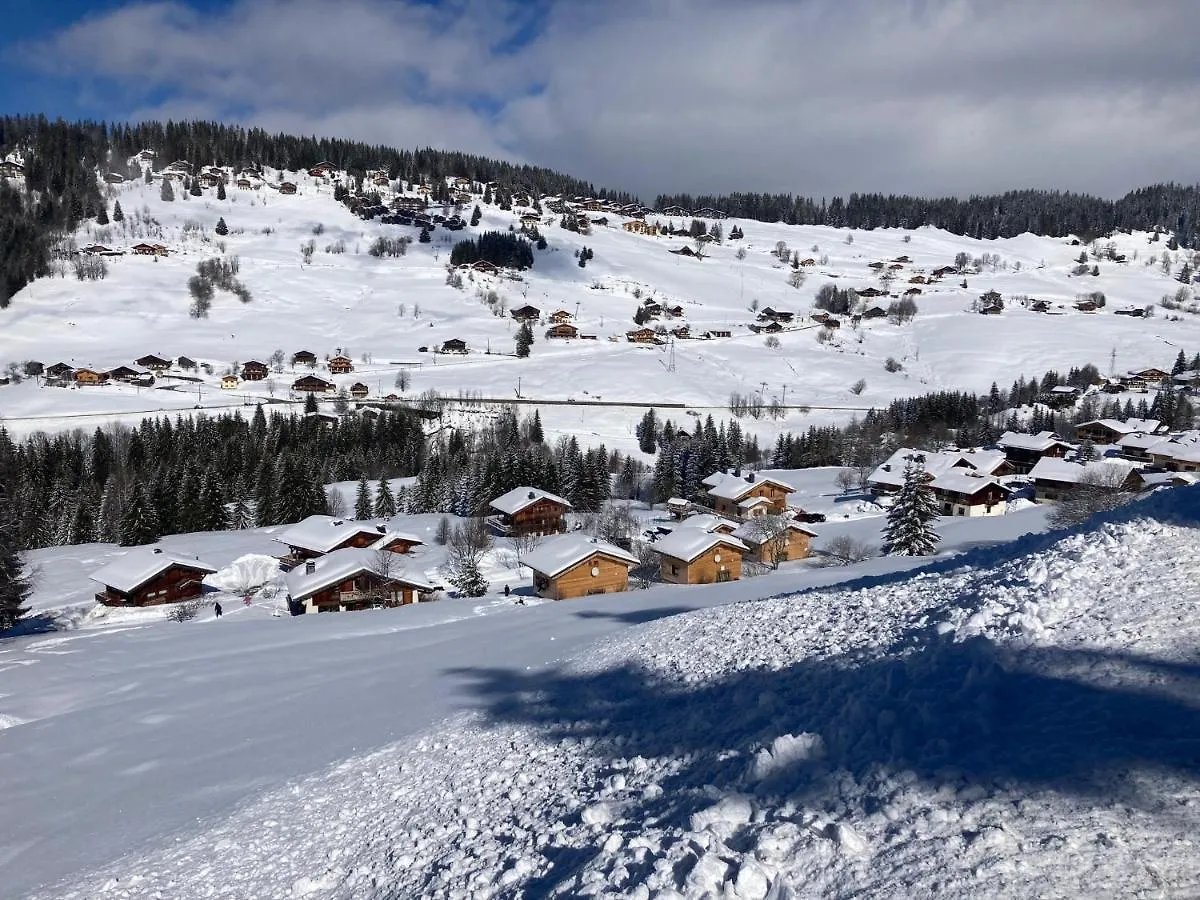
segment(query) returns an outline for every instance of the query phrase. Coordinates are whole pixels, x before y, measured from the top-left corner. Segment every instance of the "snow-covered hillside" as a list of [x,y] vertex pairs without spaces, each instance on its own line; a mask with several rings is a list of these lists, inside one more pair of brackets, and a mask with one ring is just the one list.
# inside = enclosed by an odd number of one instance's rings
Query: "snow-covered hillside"
[[[95,873],[35,894],[44,897],[730,897],[988,897],[1193,896],[1200,882],[1192,835],[1200,824],[1195,711],[1200,493],[1178,487],[1075,532],[1040,535],[935,563],[913,575],[877,559],[838,586],[847,571],[812,573],[808,589],[753,601],[764,580],[548,604],[504,615],[473,616],[438,627],[384,612],[244,623],[228,630],[201,623],[17,649],[56,672],[0,737],[0,771],[35,773],[3,791],[28,824],[7,834],[3,850],[29,887],[32,859],[64,874],[73,868],[46,855],[69,838]],[[279,770],[315,772],[278,786]],[[445,607],[435,604],[406,612],[441,618]],[[57,778],[64,803],[46,808]],[[14,667],[19,688],[35,664]],[[438,725],[439,711],[464,711]]]
[[[1099,275],[1070,276],[1081,248],[1065,240],[1029,236],[984,242],[932,229],[861,231],[725,220],[725,235],[739,225],[746,238],[708,246],[703,261],[670,254],[690,240],[629,234],[616,214],[584,236],[559,227],[557,215],[546,214],[542,230],[550,245],[518,280],[473,274],[461,290],[447,285],[445,268],[453,241],[481,231],[519,226],[520,208],[507,212],[485,204],[480,226],[454,233],[438,228],[430,244],[413,243],[404,258],[374,258],[366,252],[378,234],[417,236],[414,228],[361,221],[333,199],[329,182],[299,174],[297,195],[230,187],[223,202],[211,188],[197,198],[178,188],[174,202],[160,200],[158,186],[136,181],[111,188],[126,221],[79,232],[80,247],[98,238],[122,251],[143,240],[160,241],[172,251],[168,257],[128,255],[106,258],[110,274],[98,283],[51,277],[31,284],[0,315],[0,364],[32,360],[108,369],[151,353],[212,363],[214,373],[198,383],[161,380],[153,389],[118,386],[72,389],[42,388],[32,381],[0,388],[0,412],[11,432],[82,426],[153,410],[227,406],[287,395],[301,368],[222,392],[218,379],[233,363],[310,349],[321,359],[340,350],[355,359],[356,372],[333,378],[342,388],[361,380],[374,396],[392,393],[400,368],[412,374],[407,397],[427,390],[508,399],[603,401],[676,404],[722,416],[732,391],[814,408],[811,413],[793,409],[783,421],[745,423],[767,440],[780,428],[848,418],[856,409],[939,388],[987,389],[991,384],[1093,361],[1106,370],[1115,349],[1117,368],[1170,365],[1179,349],[1200,348],[1200,316],[1182,313],[1178,321],[1117,316],[1117,309],[1154,304],[1181,286],[1160,268],[1166,242],[1148,243],[1145,234],[1117,235],[1113,241],[1126,262],[1098,260]],[[958,252],[997,260],[978,272],[920,286],[916,321],[904,326],[871,319],[823,344],[809,314],[815,292],[825,283],[861,289],[881,284],[870,264],[908,256],[889,289],[894,296],[913,289],[909,279],[953,263]],[[531,358],[511,356],[516,325],[508,314],[496,315],[480,295],[494,289],[508,310],[525,304],[572,313],[581,332],[598,340],[547,341],[540,324]],[[628,449],[639,408],[548,407],[541,410],[550,432],[592,435]],[[674,372],[669,349],[625,342],[635,309],[646,299],[683,307],[685,316],[662,324],[731,332],[730,338],[674,341]],[[189,319],[187,282],[200,261],[221,254],[240,259],[240,279],[253,294],[249,304],[218,290],[209,319]],[[796,324],[780,333],[775,350],[749,328],[754,304],[798,313]],[[770,253],[780,241],[815,261],[799,289],[787,284],[791,270]],[[1009,300],[1002,316],[980,316],[969,309],[989,289]],[[1093,315],[1072,307],[1079,293],[1105,291],[1109,305]],[[466,357],[417,352],[452,338],[464,339],[472,351]],[[1033,312],[1010,301],[1020,295],[1051,302],[1051,314]],[[300,246],[311,239],[317,246],[310,265],[302,265]],[[574,251],[586,246],[595,253],[585,269],[578,266]],[[212,234],[219,217],[231,230],[224,238]],[[889,357],[903,364],[901,371],[884,371]],[[860,395],[849,389],[861,378],[867,382]],[[324,252],[343,242],[345,253]],[[1176,251],[1173,271],[1186,260]]]

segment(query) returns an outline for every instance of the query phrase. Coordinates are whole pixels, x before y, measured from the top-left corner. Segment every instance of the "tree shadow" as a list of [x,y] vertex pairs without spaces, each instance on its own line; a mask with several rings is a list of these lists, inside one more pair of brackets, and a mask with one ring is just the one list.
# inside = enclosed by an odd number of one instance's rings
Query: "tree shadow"
[[676,615],[695,611],[695,607],[677,606],[668,606],[649,609],[644,609],[621,612],[598,610],[581,610],[574,613],[577,617],[587,619],[606,619],[630,625],[642,624]]
[[13,638],[44,634],[59,631],[58,624],[51,614],[38,614],[21,618],[12,629],[0,631],[0,642]]

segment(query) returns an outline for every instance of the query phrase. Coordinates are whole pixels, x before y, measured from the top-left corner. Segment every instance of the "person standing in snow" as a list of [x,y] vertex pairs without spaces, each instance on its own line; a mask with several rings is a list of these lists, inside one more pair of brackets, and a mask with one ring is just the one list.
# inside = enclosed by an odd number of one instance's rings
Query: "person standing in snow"
[[218,618],[223,614],[222,605],[218,601],[214,603],[214,607],[215,617]]

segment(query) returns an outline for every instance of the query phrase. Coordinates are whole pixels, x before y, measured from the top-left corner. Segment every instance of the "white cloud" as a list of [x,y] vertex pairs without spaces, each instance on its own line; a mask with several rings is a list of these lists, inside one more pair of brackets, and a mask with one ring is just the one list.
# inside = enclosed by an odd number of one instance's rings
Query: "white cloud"
[[1164,0],[1150,8],[1079,0],[992,2],[980,0],[837,0],[720,2],[705,0],[550,5],[537,37],[510,53],[498,50],[531,15],[526,3],[464,0],[439,8],[406,0],[291,0],[239,0],[225,12],[201,15],[178,2],[132,6],[76,22],[30,53],[55,72],[116,83],[129,114],[166,92],[166,109],[202,109],[272,128],[353,137],[405,146],[433,145],[522,158],[651,198],[658,191],[772,190],[821,196],[858,190],[947,195],[1038,185],[1113,194],[1157,180],[1189,180],[1200,123],[1200,100],[1191,44],[1200,9],[1188,0]]

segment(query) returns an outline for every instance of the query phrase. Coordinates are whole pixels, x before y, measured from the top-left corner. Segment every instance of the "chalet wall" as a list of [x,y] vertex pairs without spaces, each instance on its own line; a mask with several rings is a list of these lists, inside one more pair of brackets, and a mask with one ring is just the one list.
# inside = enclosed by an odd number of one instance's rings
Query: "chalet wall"
[[742,564],[742,552],[723,543],[711,548],[690,563],[664,555],[661,559],[660,568],[661,577],[664,582],[684,585],[714,583],[720,581],[740,579]]
[[[540,596],[556,600],[566,600],[594,594],[621,592],[628,591],[628,563],[612,559],[599,553],[594,553],[586,559],[550,581],[546,588],[538,592]],[[598,574],[592,575],[593,569],[598,569]]]
[[[771,505],[770,513],[779,514],[785,511],[789,492],[778,486],[768,482],[757,482],[739,499],[743,501],[752,497],[763,497],[770,501]],[[736,519],[740,517],[738,505],[738,501],[727,500],[718,497],[715,501],[715,511],[719,514]]]
[[543,497],[508,518],[512,534],[557,534],[565,531],[565,508],[555,502]]
[[207,573],[181,566],[173,566],[133,592],[125,593],[106,586],[106,590],[96,596],[106,606],[148,606],[179,602],[200,596],[202,592],[202,580]]

